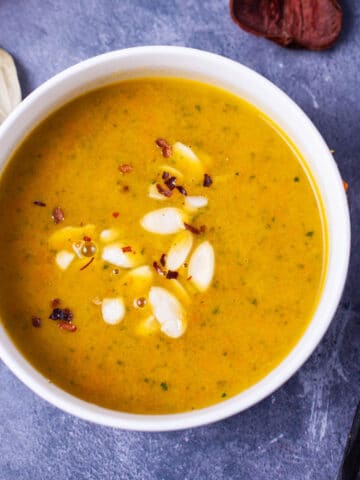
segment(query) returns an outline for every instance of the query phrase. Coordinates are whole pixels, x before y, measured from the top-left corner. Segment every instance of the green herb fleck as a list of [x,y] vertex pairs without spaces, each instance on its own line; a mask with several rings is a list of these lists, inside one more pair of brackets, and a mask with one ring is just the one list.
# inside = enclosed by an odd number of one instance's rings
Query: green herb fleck
[[117,365],[121,366],[122,364],[123,366],[124,362],[120,360],[117,360]]
[[293,181],[294,179],[294,182],[299,182],[300,181],[299,177],[295,176],[297,177],[294,177]]
[[255,306],[257,306],[258,303],[256,298],[255,298],[250,302]]
[[109,268],[109,265],[108,264],[104,264],[103,267],[104,271],[105,270]]
[[312,231],[308,231],[306,234],[307,237],[312,237],[314,234],[314,232]]
[[168,391],[168,386],[166,382],[162,382],[160,385],[163,391]]
[[227,395],[226,391],[225,393],[224,391],[221,396],[221,398],[225,398]]
[[235,176],[239,176],[240,174],[240,172],[235,172]]
[[195,105],[195,109],[199,112],[201,111],[201,105],[197,105],[199,104]]
[[212,314],[213,314],[215,315],[220,313],[220,308],[221,307],[217,306],[212,310]]

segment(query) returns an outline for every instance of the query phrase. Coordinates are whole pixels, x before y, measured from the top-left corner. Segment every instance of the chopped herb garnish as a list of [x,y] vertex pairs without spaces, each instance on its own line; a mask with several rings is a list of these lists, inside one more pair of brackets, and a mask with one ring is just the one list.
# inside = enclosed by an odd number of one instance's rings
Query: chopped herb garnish
[[220,313],[220,307],[218,306],[216,307],[212,310],[212,314],[213,314],[215,315]]
[[109,265],[108,264],[104,264],[103,267],[104,271],[105,270],[109,268]]
[[226,391],[225,393],[224,391],[221,396],[221,398],[225,398],[227,395]]
[[251,303],[255,306],[257,306],[258,303],[256,298],[255,298],[253,299],[252,299]]
[[160,385],[163,391],[168,391],[168,386],[166,382],[162,382]]
[[295,176],[297,177],[294,177],[293,181],[294,179],[294,182],[299,182],[300,181],[299,177]]
[[314,232],[312,231],[308,231],[306,234],[307,237],[312,237],[314,234]]
[[201,110],[201,105],[197,104],[196,106],[195,104],[195,108],[199,113]]

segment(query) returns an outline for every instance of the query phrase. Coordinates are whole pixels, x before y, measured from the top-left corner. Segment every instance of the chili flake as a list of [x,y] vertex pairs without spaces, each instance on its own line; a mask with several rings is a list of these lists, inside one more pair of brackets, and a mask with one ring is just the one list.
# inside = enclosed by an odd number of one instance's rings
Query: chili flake
[[55,224],[57,224],[61,222],[65,219],[63,210],[59,207],[55,207],[52,212],[52,217]]
[[162,138],[158,138],[155,142],[157,146],[161,148],[163,157],[166,158],[167,158],[171,157],[172,153],[172,147],[166,140]]
[[119,169],[120,172],[124,174],[125,173],[130,173],[133,169],[133,167],[129,164],[123,164],[121,165],[120,165],[118,169]]
[[206,173],[204,175],[203,186],[206,187],[210,187],[212,185],[213,181],[211,177]]
[[172,195],[172,191],[164,188],[161,184],[156,184],[156,189],[157,187],[158,192],[166,197],[170,197]]
[[344,180],[343,179],[343,184],[345,192],[347,193],[349,188],[349,187],[348,183]]
[[173,271],[169,270],[167,273],[166,278],[169,279],[177,279],[179,274],[178,273],[177,271]]
[[160,258],[160,264],[164,267],[165,267],[166,259],[166,254],[163,253]]
[[41,321],[40,317],[34,317],[36,316],[32,317],[32,326],[36,328],[42,327],[41,326]]
[[118,218],[119,216],[119,212],[113,212],[112,215],[114,218]]
[[132,252],[132,247],[130,246],[124,246],[126,247],[122,247],[122,251],[125,253],[128,252]]
[[77,329],[76,325],[67,322],[62,320],[58,322],[58,327],[63,330],[65,330],[71,332],[75,332]]
[[51,308],[55,308],[60,306],[61,302],[62,301],[58,298],[55,298],[51,300],[50,304]]
[[155,260],[153,263],[153,266],[156,271],[159,275],[163,275],[167,274],[165,272],[159,265]]
[[197,228],[191,225],[184,222],[185,229],[189,230],[191,233],[196,234],[200,234],[200,230]]
[[165,183],[171,191],[172,190],[176,187],[176,177],[174,176],[172,176],[166,180]]
[[91,240],[91,237],[87,236],[84,236],[83,239],[85,242],[91,242],[92,238]]
[[81,271],[85,269],[93,262],[95,257],[92,257],[90,260],[90,261],[80,268],[80,272]]
[[39,200],[35,200],[34,202],[33,200],[33,204],[40,207],[46,207],[46,203],[43,203],[45,202]]
[[187,196],[187,192],[185,188],[182,186],[178,186],[176,187],[177,189],[182,195]]

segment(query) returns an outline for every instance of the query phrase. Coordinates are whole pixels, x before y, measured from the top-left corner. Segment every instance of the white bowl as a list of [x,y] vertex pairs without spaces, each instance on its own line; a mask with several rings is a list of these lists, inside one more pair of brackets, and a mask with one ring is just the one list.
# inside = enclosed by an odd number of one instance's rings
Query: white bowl
[[53,111],[80,94],[100,86],[130,78],[156,76],[172,76],[197,80],[221,87],[249,101],[272,118],[297,146],[311,170],[318,186],[324,204],[328,222],[329,248],[328,270],[321,299],[311,322],[302,337],[287,357],[263,379],[250,388],[234,397],[213,406],[185,413],[165,415],[144,415],[124,413],[103,408],[76,398],[51,383],[28,363],[16,347],[0,323],[0,356],[17,377],[41,397],[67,412],[103,425],[143,431],[160,431],[180,429],[202,425],[222,419],[239,412],[255,404],[276,390],[296,372],[319,344],[333,317],[342,293],[348,268],[350,244],[350,225],[348,208],[341,177],[329,149],[313,124],[300,108],[283,92],[263,77],[238,63],[211,53],[179,47],[151,47],[134,48],[111,52],[80,63],[55,76],[37,89],[21,103],[0,128],[0,168],[4,167],[12,153],[30,131]]

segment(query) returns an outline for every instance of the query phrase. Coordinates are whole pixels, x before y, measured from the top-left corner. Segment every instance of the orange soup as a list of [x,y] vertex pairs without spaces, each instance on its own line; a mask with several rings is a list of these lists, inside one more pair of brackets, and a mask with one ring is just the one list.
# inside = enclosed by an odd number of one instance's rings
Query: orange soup
[[225,400],[258,382],[283,360],[303,334],[317,306],[326,267],[326,222],[315,185],[300,155],[283,133],[261,112],[244,101],[220,89],[200,83],[178,79],[158,78],[127,81],[87,93],[64,106],[40,124],[25,140],[6,167],[0,182],[0,311],[3,323],[20,352],[49,380],[75,396],[104,407],[134,413],[172,413],[201,408]]

